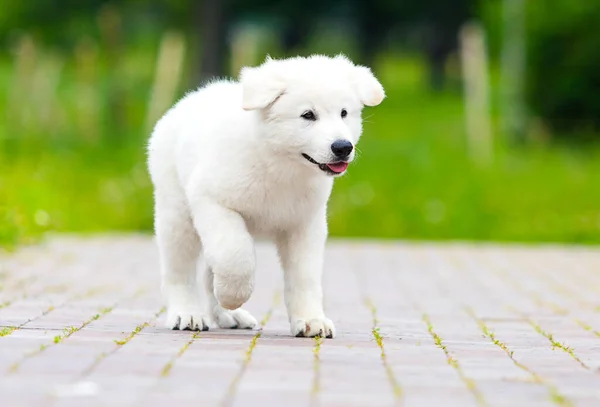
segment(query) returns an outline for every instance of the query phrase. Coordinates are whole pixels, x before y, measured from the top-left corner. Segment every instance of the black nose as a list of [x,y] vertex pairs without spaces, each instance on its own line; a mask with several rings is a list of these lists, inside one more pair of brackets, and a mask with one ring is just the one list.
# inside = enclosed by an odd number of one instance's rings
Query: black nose
[[339,158],[344,158],[348,156],[352,151],[353,147],[352,143],[346,140],[336,140],[336,141],[332,143],[331,148],[332,151],[335,156]]

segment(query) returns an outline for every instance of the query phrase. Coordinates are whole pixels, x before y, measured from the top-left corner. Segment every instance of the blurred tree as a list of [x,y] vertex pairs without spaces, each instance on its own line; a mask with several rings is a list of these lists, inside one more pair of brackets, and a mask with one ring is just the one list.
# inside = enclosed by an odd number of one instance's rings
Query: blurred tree
[[526,66],[525,23],[526,17],[526,0],[503,0],[501,12],[502,18],[502,43],[500,65],[500,120],[500,132],[512,142],[524,142],[527,131],[527,112],[524,94],[524,89]]
[[430,69],[431,84],[434,89],[443,89],[445,76],[445,63],[449,55],[456,49],[458,30],[463,23],[473,16],[477,5],[477,0],[423,0],[419,2],[395,0],[330,0],[326,2],[314,0],[299,2],[295,0],[260,0],[252,2],[241,0],[233,0],[233,14],[239,17],[264,13],[277,17],[282,23],[282,35],[284,50],[287,53],[304,45],[309,33],[314,29],[318,21],[325,16],[346,18],[354,22],[359,42],[359,62],[368,65],[372,65],[376,56],[386,47],[388,37],[392,29],[400,26],[423,27],[426,34],[422,39],[420,46],[426,54]]
[[451,53],[457,49],[458,43],[458,33],[461,26],[475,15],[477,0],[422,0],[418,2],[391,0],[351,0],[356,4],[359,21],[363,60],[368,64],[372,64],[375,57],[386,43],[386,38],[389,34],[391,29],[398,26],[411,27],[415,29],[421,28],[422,35],[419,44],[427,59],[430,75],[430,83],[433,90],[441,90],[445,84],[445,64]]
[[474,17],[475,13],[475,1],[471,0],[455,0],[451,1],[437,0],[422,0],[418,3],[420,18],[424,21],[427,28],[424,47],[429,65],[430,77],[430,81],[431,85],[434,90],[440,90],[444,88],[445,82],[445,65],[448,58],[452,52],[456,51],[458,44],[458,34],[461,27],[465,22]]
[[2,12],[0,20],[0,41],[5,42],[13,36],[26,32],[34,37],[40,43],[56,46],[71,46],[83,36],[99,36],[99,30],[97,21],[103,9],[109,8],[114,9],[128,21],[124,28],[128,34],[144,25],[151,24],[158,38],[165,27],[175,27],[187,30],[193,25],[190,10],[192,5],[196,3],[190,0],[109,0],[47,0],[25,1],[0,0],[0,8]]
[[201,40],[201,46],[202,50],[199,54],[199,60],[196,65],[197,67],[198,82],[203,81],[216,76],[222,76],[226,74],[226,62],[228,58],[228,51],[227,36],[230,8],[229,0],[202,0],[193,5],[196,16],[196,20],[195,29],[197,37]]
[[540,116],[558,134],[589,134],[600,131],[600,2],[587,0],[549,0],[543,3],[530,2],[528,13],[528,56],[527,97],[533,112]]
[[311,31],[315,26],[319,18],[323,16],[331,2],[327,2],[316,0],[307,0],[300,2],[296,0],[257,0],[250,2],[246,0],[232,0],[232,15],[239,19],[244,18],[254,19],[258,16],[261,16],[260,20],[266,20],[275,23],[281,36],[281,43],[284,53],[288,54],[294,50],[303,46]]
[[88,0],[84,2],[77,0],[38,0],[34,2],[19,2],[11,0],[0,0],[4,18],[0,21],[0,41],[19,31],[27,31],[39,40],[54,44],[73,45],[82,35],[101,36],[98,27],[98,17],[107,5],[118,11],[124,22],[122,40],[126,41],[134,31],[142,26],[146,27],[144,32],[158,36],[167,28],[175,27],[193,36],[197,43],[191,46],[191,53],[196,54],[194,82],[205,79],[210,76],[229,74],[226,70],[228,30],[236,20],[258,15],[277,23],[283,48],[286,55],[305,46],[310,33],[324,17],[339,18],[352,22],[355,29],[351,34],[358,36],[359,50],[357,60],[371,66],[376,55],[385,49],[391,31],[398,27],[421,27],[426,34],[421,40],[420,47],[426,54],[430,69],[431,83],[434,89],[441,89],[444,85],[444,67],[449,54],[457,48],[457,35],[460,25],[472,16],[477,0],[423,0],[416,2],[405,0],[307,0],[300,2],[296,0],[145,0]]

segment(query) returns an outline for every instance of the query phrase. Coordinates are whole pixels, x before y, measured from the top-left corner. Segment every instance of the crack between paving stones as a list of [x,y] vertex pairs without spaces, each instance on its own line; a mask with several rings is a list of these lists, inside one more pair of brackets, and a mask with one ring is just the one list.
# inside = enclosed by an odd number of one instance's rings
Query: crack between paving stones
[[541,308],[548,309],[556,315],[565,317],[570,316],[572,321],[577,325],[582,328],[586,331],[600,338],[600,331],[596,330],[593,326],[586,322],[578,318],[573,316],[570,310],[562,307],[554,302],[542,299],[539,295],[534,293],[530,293],[531,296],[535,303]]
[[599,331],[595,329],[590,325],[584,322],[579,319],[575,319],[575,322],[585,330],[591,333],[600,338],[600,331]]
[[14,296],[10,299],[4,301],[0,303],[0,309],[8,306],[18,300],[21,299],[27,298],[28,296],[26,291],[20,291],[24,288],[39,280],[39,275],[33,275],[21,278],[14,281],[10,284],[2,285],[2,291],[7,292],[17,291],[17,294],[22,294],[19,296]]
[[[488,268],[501,280],[506,283],[534,302],[539,307],[543,309],[548,309],[558,316],[571,316],[572,321],[585,330],[600,338],[600,332],[589,324],[576,317],[573,316],[571,311],[551,301],[546,300],[539,294],[523,287],[523,285],[514,279],[511,274],[507,272],[506,268],[497,266]],[[542,275],[539,272],[537,263],[533,263],[530,261],[525,261],[532,267],[535,272],[535,278],[547,287],[567,300],[571,300],[576,302],[584,308],[589,308],[594,312],[600,312],[600,308],[588,301],[583,300],[574,292],[572,288],[566,288],[557,281],[554,277]],[[513,312],[521,313],[513,309],[509,309]],[[597,370],[600,374],[600,369]]]
[[[119,301],[115,301],[110,307],[106,307],[99,309],[99,313],[95,314],[90,318],[82,323],[79,327],[70,326],[62,329],[62,335],[58,335],[53,338],[53,342],[48,344],[42,344],[38,349],[26,354],[18,361],[14,363],[9,367],[8,372],[9,374],[16,373],[24,361],[43,352],[50,347],[59,344],[77,332],[79,332],[91,323],[99,319],[110,312],[119,305]],[[134,298],[142,294],[147,289],[141,288],[127,298]],[[88,298],[84,295],[79,298]],[[89,289],[87,293],[92,292]]]
[[[96,287],[89,289],[83,293],[75,294],[56,305],[51,305],[40,314],[33,317],[16,326],[6,326],[0,325],[0,326],[5,328],[0,330],[0,337],[8,336],[17,330],[45,330],[43,331],[63,330],[58,329],[36,328],[27,328],[26,325],[39,319],[40,319],[54,311],[63,307],[72,301],[91,297],[109,291],[110,289],[114,289],[114,286],[105,285],[100,287],[101,288]],[[32,297],[28,297],[29,299],[36,298],[45,293],[42,291]]]
[[274,310],[279,303],[279,293],[277,290],[274,295],[273,302],[270,308],[260,322],[260,326],[256,334],[251,338],[250,344],[245,353],[245,357],[242,362],[238,372],[230,384],[222,401],[220,404],[221,407],[230,407],[233,403],[239,384],[245,373],[251,361],[254,350],[255,349],[262,334],[264,328],[270,319]]
[[[531,374],[534,381],[542,382],[547,387],[551,401],[557,405],[566,406],[572,406],[571,402],[559,392],[558,388],[542,378],[526,366],[517,361],[512,358],[512,352],[506,348],[505,351],[517,366]],[[505,283],[508,281],[509,285],[516,289],[527,297],[531,298],[528,291],[521,286],[518,282],[512,279],[512,277],[504,272],[493,267],[489,268],[499,279]],[[497,338],[488,337],[496,346],[500,346],[499,341],[495,343]],[[588,326],[586,330],[590,330],[591,326]],[[556,307],[552,311],[557,312]],[[415,309],[419,308],[416,304]],[[539,301],[535,303],[539,305]],[[596,311],[600,311],[599,307]]]
[[565,317],[570,316],[572,321],[577,325],[582,328],[586,331],[600,338],[600,331],[596,330],[593,326],[586,322],[578,318],[573,316],[571,311],[567,309],[562,307],[555,303],[551,301],[544,300],[537,294],[532,293],[530,294],[538,306],[542,308],[548,309],[556,315]]
[[[364,291],[364,289],[361,289],[361,294],[364,304],[368,309],[371,314],[372,319],[371,336],[376,343],[380,351],[380,358],[388,381],[391,387],[395,402],[394,405],[399,406],[403,404],[403,390],[393,371],[392,367],[388,361],[385,351],[384,340],[384,336],[381,335],[378,318],[377,317],[377,310],[373,302]],[[361,273],[357,272],[355,274],[360,287],[365,287],[364,277]],[[360,258],[356,258],[357,263],[360,264],[361,262]],[[355,270],[359,270],[358,266]]]
[[[497,275],[499,279],[508,281],[511,286],[525,296],[530,299],[539,307],[543,309],[548,309],[558,316],[571,316],[573,322],[574,322],[585,330],[593,334],[600,338],[600,332],[596,330],[589,324],[573,316],[571,311],[551,301],[545,300],[541,295],[523,287],[520,283],[514,280],[511,275],[507,273],[505,269],[500,269],[492,268],[492,272]],[[574,291],[561,285],[553,278],[549,281],[547,277],[543,276],[536,272],[536,279],[558,294],[562,296],[566,299],[575,300],[585,307],[589,307],[597,313],[598,309],[586,302],[580,299]],[[511,309],[512,312],[520,313]],[[535,268],[535,264],[530,265]]]
[[166,311],[166,307],[162,307],[159,311],[156,312],[150,320],[136,326],[126,337],[121,340],[114,340],[116,346],[109,352],[100,354],[89,367],[82,372],[78,379],[84,378],[91,374],[102,361],[111,356],[117,352],[130,341],[141,332],[146,328],[150,326]]
[[583,362],[575,352],[575,349],[555,339],[553,334],[543,329],[538,323],[528,316],[511,306],[507,308],[512,312],[518,315],[534,329],[534,331],[544,337],[550,342],[552,351],[553,350],[559,349],[568,355],[582,367],[589,371],[593,371],[590,367]]
[[[60,284],[45,282],[40,279],[39,273],[15,280],[10,284],[8,290],[5,286],[3,291],[11,291],[19,290],[20,296],[15,296],[11,299],[7,300],[0,304],[0,309],[6,307],[7,307],[17,301],[27,299],[34,299],[39,297],[42,295],[47,293],[50,288],[56,292],[61,292],[65,290],[59,289],[70,285],[67,282]],[[40,289],[36,290],[32,296],[25,290],[21,291],[21,289],[31,285],[36,282],[40,282],[44,284]],[[60,268],[63,264],[63,259],[56,262],[57,259],[53,259],[55,260],[48,274],[53,274],[55,270]]]
[[[538,279],[545,284],[555,292],[560,294],[564,297],[574,301],[585,308],[589,308],[595,312],[600,312],[600,308],[595,304],[581,298],[581,295],[577,294],[572,287],[568,288],[552,274],[546,275],[540,273],[538,262],[534,262],[529,258],[524,258],[525,264],[530,266],[534,271]],[[599,285],[594,281],[590,280],[588,274],[583,274],[579,273],[575,280],[583,280],[583,284],[588,287],[596,287]]]
[[160,376],[163,377],[167,377],[170,373],[175,363],[188,349],[192,345],[194,341],[200,337],[202,331],[197,331],[191,335],[189,341],[184,344],[180,349],[177,354],[173,356],[169,362],[165,365],[161,371]]
[[[559,316],[565,316],[570,314],[570,311],[550,301],[544,300],[541,295],[524,287],[521,283],[512,278],[505,268],[490,267],[490,269],[497,278],[520,293],[525,297],[534,302],[539,308],[551,310],[555,314]],[[567,346],[562,343],[555,340],[553,335],[543,330],[540,325],[523,313],[511,306],[505,307],[509,311],[518,315],[531,325],[535,331],[543,336],[550,341],[553,350],[558,348],[568,354],[583,367],[588,370],[591,370],[574,352],[573,348]],[[548,281],[548,279],[536,272],[534,277],[543,284],[557,292],[558,284],[554,281]],[[590,326],[575,318],[574,317],[573,321],[591,333],[600,334]],[[568,290],[563,288],[559,293],[567,298],[567,293],[574,294]],[[595,372],[600,374],[600,368]],[[530,264],[535,269],[535,264]]]
[[[154,386],[155,388],[161,384],[161,379],[168,377],[172,370],[177,360],[183,356],[186,351],[190,348],[195,341],[201,337],[202,331],[196,331],[191,334],[188,341],[184,344],[170,360],[164,365]],[[142,396],[135,405],[146,405],[147,394]],[[123,347],[118,345],[118,349]]]
[[377,310],[374,304],[369,298],[365,298],[365,304],[369,310],[372,317],[372,329],[371,334],[381,352],[380,355],[382,364],[385,370],[388,381],[392,389],[396,403],[395,405],[402,405],[403,395],[402,388],[395,376],[392,368],[387,359],[386,352],[385,354],[384,337],[380,331],[379,322],[377,316]]
[[466,307],[465,311],[477,324],[482,331],[483,335],[489,339],[493,344],[501,349],[511,360],[516,366],[526,372],[531,376],[533,383],[544,386],[548,391],[550,401],[558,406],[567,407],[572,407],[573,405],[571,401],[562,394],[560,392],[556,386],[545,379],[530,368],[517,360],[514,356],[514,351],[511,351],[506,344],[498,339],[495,335],[494,331],[489,328],[482,319],[478,317],[472,308]]
[[432,338],[435,345],[443,351],[446,357],[448,363],[457,373],[460,378],[474,397],[479,406],[483,407],[488,405],[479,389],[477,389],[475,382],[465,374],[458,360],[453,357],[441,338],[434,329],[431,320],[427,314],[423,314],[422,318],[427,326],[427,330]]
[[[77,377],[72,380],[71,383],[76,383],[91,373],[98,365],[101,361],[118,350],[122,346],[117,346],[117,348],[112,351],[108,353],[103,353],[100,357],[96,358],[92,364]],[[137,298],[149,290],[145,287],[142,287],[137,290],[131,295],[125,298],[128,300]],[[52,405],[57,402],[59,396],[56,392],[52,392],[48,394],[48,405]],[[115,302],[112,307],[102,309],[107,312],[101,315],[103,316],[113,311],[119,306],[119,302]],[[162,307],[155,316],[154,321],[166,308]],[[82,326],[78,331],[82,329],[90,323],[91,321]],[[100,319],[98,318],[92,318],[93,321]],[[132,337],[138,334],[139,332],[132,336]],[[95,292],[94,295],[98,293],[99,292]],[[86,291],[89,293],[91,290]]]
[[313,348],[313,380],[311,390],[311,396],[310,405],[315,407],[319,405],[318,396],[320,389],[320,376],[321,378],[320,369],[320,349],[324,339],[319,336],[314,337],[315,344]]
[[67,339],[75,333],[81,330],[94,321],[98,320],[103,316],[112,311],[115,305],[99,310],[99,312],[84,322],[78,327],[71,326],[63,329],[63,334],[55,336],[52,343],[48,344],[42,344],[38,349],[24,355],[21,359],[10,366],[7,373],[10,374],[16,373],[24,361],[40,354],[47,349],[53,346],[60,344],[62,341]]
[[[502,349],[513,362],[518,367],[531,375],[533,382],[545,386],[549,393],[550,400],[555,404],[566,407],[572,406],[572,402],[559,392],[558,388],[547,380],[543,378],[531,369],[515,359],[513,354],[504,343],[498,340],[495,335],[476,314],[474,310],[469,306],[464,306],[465,311],[477,324],[482,331],[485,337],[489,338],[492,343]],[[544,308],[548,308],[548,304],[536,293],[525,288],[502,268],[493,267],[489,267],[493,274],[505,284],[508,282],[507,287],[511,287],[527,298],[531,299],[539,307]],[[555,304],[551,304],[550,309],[557,314],[565,310],[559,307]],[[512,312],[516,313],[523,318],[529,320],[526,316],[509,305],[508,309]],[[476,275],[474,278],[480,282]]]
[[[458,360],[453,357],[441,338],[433,328],[432,322],[427,314],[423,312],[422,319],[427,327],[427,331],[432,338],[435,346],[441,349],[445,354],[447,362],[455,371],[463,383],[474,397],[478,406],[484,407],[488,405],[488,404],[480,391],[476,386],[475,381],[467,376],[464,372]],[[414,310],[418,312],[422,312],[422,308],[413,296],[411,292],[407,290],[403,284],[399,284],[400,291],[408,298]],[[392,266],[396,263],[392,262]]]

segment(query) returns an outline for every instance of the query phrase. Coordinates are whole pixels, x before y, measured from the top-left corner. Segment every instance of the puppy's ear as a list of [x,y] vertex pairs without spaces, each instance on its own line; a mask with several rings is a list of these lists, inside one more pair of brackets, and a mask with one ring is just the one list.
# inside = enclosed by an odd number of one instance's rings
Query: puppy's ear
[[358,94],[362,103],[367,106],[375,106],[380,104],[386,96],[383,87],[373,74],[369,68],[362,66],[356,66],[354,69],[354,79]]
[[285,83],[274,74],[272,67],[268,66],[269,60],[268,58],[266,64],[258,67],[243,67],[240,73],[240,81],[242,85],[242,109],[247,110],[262,109],[266,107],[276,100],[285,90]]

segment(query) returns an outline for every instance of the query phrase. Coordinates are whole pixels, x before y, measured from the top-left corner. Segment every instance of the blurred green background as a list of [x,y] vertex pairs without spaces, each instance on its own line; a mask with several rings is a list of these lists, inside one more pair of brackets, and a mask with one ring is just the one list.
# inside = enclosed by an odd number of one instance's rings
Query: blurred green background
[[365,109],[365,128],[356,165],[336,184],[330,206],[330,231],[333,236],[444,240],[449,239],[600,243],[600,3],[595,0],[506,0],[473,1],[421,0],[254,1],[128,0],[115,1],[35,0],[27,2],[0,0],[0,111],[0,246],[9,247],[35,241],[46,232],[152,231],[152,191],[145,164],[145,144],[154,123],[173,102],[214,75],[236,76],[241,66],[261,63],[267,53],[274,57],[344,52],[357,62],[370,65],[386,89],[388,97],[379,107]]

